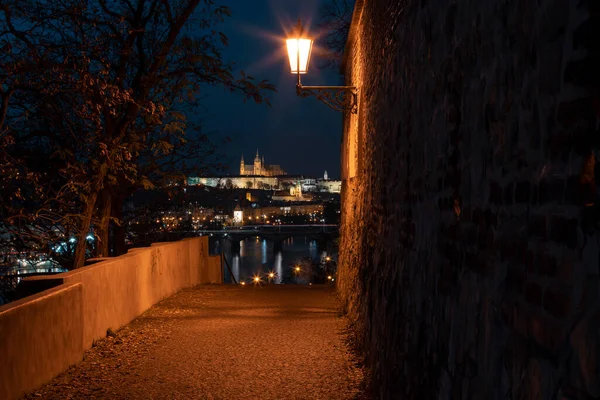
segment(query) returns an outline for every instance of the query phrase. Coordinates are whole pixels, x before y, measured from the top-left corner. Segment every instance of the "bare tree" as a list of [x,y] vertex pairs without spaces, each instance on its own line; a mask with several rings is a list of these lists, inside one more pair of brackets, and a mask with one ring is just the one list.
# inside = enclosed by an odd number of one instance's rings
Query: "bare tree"
[[[187,113],[197,111],[198,95],[208,85],[218,85],[258,103],[266,101],[264,92],[275,88],[265,81],[258,82],[251,76],[233,77],[231,64],[222,59],[222,50],[227,44],[227,37],[215,29],[231,13],[228,7],[216,5],[214,0],[7,0],[0,5],[0,44],[6,51],[0,71],[0,128],[7,131],[6,140],[10,146],[19,145],[28,153],[19,159],[11,158],[12,152],[4,152],[2,179],[32,175],[31,148],[41,147],[47,160],[54,160],[57,169],[36,171],[37,182],[47,182],[58,176],[55,193],[69,193],[52,203],[70,200],[61,207],[46,206],[61,218],[53,224],[64,227],[62,216],[69,216],[69,227],[74,226],[78,238],[72,267],[82,267],[87,251],[87,236],[92,226],[97,233],[100,254],[107,255],[109,224],[122,205],[125,196],[137,187],[151,188],[162,182],[172,182],[182,176],[188,168],[185,162],[212,154],[215,149],[202,133],[190,135],[195,127],[187,121]],[[24,194],[22,182],[14,184],[14,194],[5,203],[3,223],[14,227],[18,210],[27,210],[28,217],[38,215],[39,199],[35,198],[35,187]],[[33,200],[34,206],[18,209],[13,205],[20,195],[26,201]],[[35,218],[30,218],[23,226],[35,225]]]
[[325,41],[326,53],[325,57],[326,61],[320,68],[332,68],[337,71],[339,70],[350,28],[355,1],[353,0],[329,0],[321,7],[319,27],[322,32],[324,32],[323,37]]

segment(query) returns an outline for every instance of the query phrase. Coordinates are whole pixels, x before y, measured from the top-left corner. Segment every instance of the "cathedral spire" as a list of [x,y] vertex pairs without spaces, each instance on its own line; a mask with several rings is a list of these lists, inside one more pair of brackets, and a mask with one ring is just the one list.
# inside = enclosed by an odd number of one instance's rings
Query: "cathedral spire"
[[261,158],[259,156],[259,151],[257,148],[256,157],[255,158],[257,159]]

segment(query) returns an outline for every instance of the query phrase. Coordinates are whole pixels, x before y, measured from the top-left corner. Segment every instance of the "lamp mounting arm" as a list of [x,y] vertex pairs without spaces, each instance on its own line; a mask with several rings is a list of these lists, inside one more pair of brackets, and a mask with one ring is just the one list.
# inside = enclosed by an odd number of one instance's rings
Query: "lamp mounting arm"
[[358,106],[357,96],[358,92],[357,88],[354,86],[303,86],[298,79],[298,82],[296,86],[297,95],[303,97],[314,96],[321,101],[330,107],[338,111],[348,111],[353,114],[357,114]]

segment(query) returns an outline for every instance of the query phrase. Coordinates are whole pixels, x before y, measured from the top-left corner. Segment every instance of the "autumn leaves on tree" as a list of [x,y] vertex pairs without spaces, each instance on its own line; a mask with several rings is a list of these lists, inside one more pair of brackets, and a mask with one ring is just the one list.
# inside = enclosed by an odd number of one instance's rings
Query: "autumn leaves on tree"
[[[219,24],[230,15],[230,9],[209,0],[77,0],[73,1],[43,0],[11,0],[0,3],[0,183],[3,189],[0,195],[1,224],[3,245],[19,249],[52,250],[47,247],[60,238],[77,237],[73,260],[64,262],[75,269],[82,266],[88,252],[86,237],[92,229],[97,239],[96,256],[108,256],[109,225],[118,230],[123,200],[137,188],[147,188],[179,181],[188,173],[200,167],[215,148],[206,135],[187,118],[191,111],[198,113],[199,98],[207,86],[221,86],[258,103],[268,102],[265,93],[275,89],[272,85],[243,74],[235,78],[232,66],[224,60],[222,53],[228,38],[217,30]],[[124,251],[123,243],[114,243],[118,253]]]

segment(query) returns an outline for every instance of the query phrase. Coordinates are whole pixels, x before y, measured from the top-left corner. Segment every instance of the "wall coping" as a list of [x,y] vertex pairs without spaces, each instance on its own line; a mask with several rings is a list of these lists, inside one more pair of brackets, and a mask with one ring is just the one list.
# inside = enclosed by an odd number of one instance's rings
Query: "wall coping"
[[136,256],[139,251],[146,250],[150,250],[153,248],[163,247],[175,243],[198,239],[198,237],[193,237],[171,242],[157,242],[153,243],[148,247],[142,247],[129,249],[128,252],[114,257],[101,257],[88,259],[87,261],[92,260],[98,261],[91,264],[72,270],[56,274],[40,275],[31,277],[27,277],[23,279],[29,281],[42,280],[46,280],[50,278],[61,279],[71,277],[96,268],[102,268],[114,263],[122,261],[124,259]]
[[[21,299],[10,302],[1,306],[0,307],[0,316],[5,313],[7,313],[43,300],[43,299],[54,296],[54,295],[63,291],[66,291],[75,286],[82,285],[82,283],[78,282],[72,283],[64,283],[58,286],[43,291],[36,294],[25,297]],[[43,277],[48,277],[46,276],[40,276]]]

